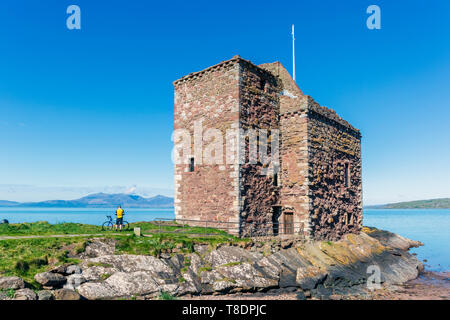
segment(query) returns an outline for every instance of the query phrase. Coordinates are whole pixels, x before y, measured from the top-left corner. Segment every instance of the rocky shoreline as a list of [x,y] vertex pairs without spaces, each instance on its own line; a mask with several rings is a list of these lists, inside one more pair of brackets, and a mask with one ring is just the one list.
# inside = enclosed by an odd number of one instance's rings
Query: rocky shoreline
[[293,296],[297,299],[371,299],[378,290],[369,290],[367,285],[373,277],[373,270],[380,270],[381,290],[406,283],[418,277],[424,265],[408,252],[408,248],[420,246],[420,243],[386,231],[366,227],[359,235],[349,234],[338,241],[322,241],[306,242],[294,239],[256,239],[251,242],[236,244],[222,244],[213,248],[209,245],[195,245],[192,253],[167,252],[158,257],[147,255],[115,255],[115,241],[110,239],[94,239],[78,257],[83,261],[77,265],[63,265],[35,276],[35,280],[41,285],[43,290],[36,292],[28,288],[26,283],[18,277],[0,277],[0,299],[38,300],[121,299],[155,299],[162,292],[181,299],[239,298],[247,296],[254,298],[262,297]]

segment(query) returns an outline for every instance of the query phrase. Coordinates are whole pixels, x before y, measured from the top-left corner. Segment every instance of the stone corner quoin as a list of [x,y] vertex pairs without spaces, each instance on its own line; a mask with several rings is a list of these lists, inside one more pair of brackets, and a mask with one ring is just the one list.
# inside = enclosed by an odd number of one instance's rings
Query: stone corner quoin
[[[175,214],[177,219],[221,221],[208,226],[226,229],[241,236],[289,234],[317,240],[338,240],[346,233],[360,233],[362,225],[361,133],[331,109],[321,106],[310,97],[304,94],[280,62],[256,65],[238,56],[198,72],[194,72],[175,81],[174,128],[187,130],[195,137],[195,122],[202,118],[202,129],[212,128],[217,129],[225,136],[229,130],[235,130],[239,143],[244,143],[246,154],[252,152],[242,133],[250,129],[267,130],[267,140],[271,142],[273,132],[279,132],[278,162],[276,169],[267,174],[267,163],[239,163],[207,164],[197,160],[202,154],[196,153],[195,138],[190,140],[192,153],[186,154],[176,148],[179,156],[186,159],[181,163],[175,163]],[[269,149],[268,156],[274,156]]]

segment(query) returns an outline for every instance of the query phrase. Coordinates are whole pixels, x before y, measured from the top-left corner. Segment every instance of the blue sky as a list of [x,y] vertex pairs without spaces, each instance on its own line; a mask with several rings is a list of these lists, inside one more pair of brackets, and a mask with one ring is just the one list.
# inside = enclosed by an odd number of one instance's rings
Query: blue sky
[[[136,190],[145,195],[156,193],[170,194],[173,184],[170,137],[173,129],[173,81],[188,73],[202,69],[238,54],[258,64],[279,60],[291,71],[291,23],[296,25],[297,82],[303,91],[321,104],[333,108],[343,117],[362,131],[364,198],[365,204],[450,196],[450,129],[450,2],[409,0],[385,1],[225,1],[172,1],[168,2],[130,1],[54,0],[36,1],[2,0],[0,6],[0,198],[22,201],[56,198],[74,198],[87,192]],[[66,25],[66,9],[71,3],[81,7],[81,30],[67,30]],[[371,3],[381,7],[381,30],[368,30],[366,9]]]

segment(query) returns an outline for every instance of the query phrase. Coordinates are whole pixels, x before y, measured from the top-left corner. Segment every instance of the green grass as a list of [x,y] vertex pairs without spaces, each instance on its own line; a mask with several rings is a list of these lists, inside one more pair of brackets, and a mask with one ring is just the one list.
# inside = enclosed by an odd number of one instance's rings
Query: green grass
[[[38,221],[40,222],[15,224],[0,224],[0,236],[17,236],[40,235],[93,234],[101,234],[108,233],[108,231],[103,231],[100,226],[75,223],[67,223],[51,224],[45,221]],[[228,237],[228,234],[224,231],[212,228],[196,227],[191,227],[184,225],[170,222],[170,225],[162,225],[160,226],[152,222],[138,222],[130,224],[130,230],[122,231],[125,234],[131,234],[134,227],[140,227],[143,234],[149,234],[164,233],[182,236],[187,234],[197,237],[205,237],[210,235]]]
[[176,299],[173,295],[169,294],[171,293],[165,292],[164,291],[160,293],[158,297],[159,300],[176,300]]
[[0,236],[15,236],[38,235],[54,235],[77,234],[88,234],[101,233],[101,227],[99,226],[90,225],[74,223],[70,223],[50,224],[44,220],[39,222],[30,223],[12,224],[0,224]]
[[218,267],[228,267],[240,265],[243,263],[240,261],[235,261],[237,262],[232,262],[221,265]]
[[114,266],[112,265],[107,263],[97,262],[91,262],[87,264],[88,267],[92,267],[96,266],[106,268],[110,268]]
[[165,252],[170,252],[177,248],[179,252],[187,254],[193,252],[194,244],[205,244],[214,247],[221,243],[227,243],[241,241],[247,241],[230,235],[217,234],[217,236],[201,237],[194,237],[185,234],[163,233],[158,233],[150,237],[138,237],[134,235],[128,236],[119,236],[115,238],[118,239],[116,246],[116,253],[123,254],[152,255],[158,257]]
[[106,274],[102,274],[100,277],[102,281],[103,279],[103,281],[107,279],[111,276],[111,274],[105,273]]
[[5,289],[0,289],[0,293],[5,293],[7,297],[12,299],[12,297],[13,299],[15,295],[15,291],[14,289],[10,289],[4,290]]
[[6,240],[0,241],[0,276],[19,276],[36,288],[40,286],[35,282],[34,277],[35,274],[46,271],[58,265],[66,263],[77,264],[79,260],[68,257],[76,254],[80,247],[84,247],[87,240],[82,238],[44,238],[40,239],[28,239]]

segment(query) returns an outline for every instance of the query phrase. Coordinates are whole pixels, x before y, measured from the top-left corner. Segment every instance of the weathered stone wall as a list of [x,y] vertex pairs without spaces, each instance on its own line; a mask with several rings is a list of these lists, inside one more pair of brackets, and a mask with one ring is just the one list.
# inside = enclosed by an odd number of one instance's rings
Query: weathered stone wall
[[282,135],[282,141],[283,147],[281,151],[282,167],[280,201],[283,212],[278,221],[284,223],[284,214],[292,212],[294,220],[294,233],[303,235],[309,239],[309,223],[310,207],[308,183],[309,183],[308,174],[308,153],[307,118],[305,112],[298,111],[294,113],[287,113],[283,114],[281,119]]
[[[240,125],[244,133],[253,128],[260,135],[258,148],[250,150],[249,145],[250,138],[240,137],[245,143],[246,161],[240,167],[241,186],[240,190],[241,204],[241,234],[245,236],[256,235],[271,229],[273,206],[277,203],[279,194],[279,187],[273,182],[275,169],[254,152],[262,149],[260,147],[263,141],[261,129],[267,130],[267,150],[266,154],[268,158],[272,156],[271,143],[277,130],[279,135],[279,93],[281,88],[276,78],[269,72],[245,61],[241,61],[240,84]],[[249,163],[250,158],[250,151],[257,163]]]
[[309,223],[310,211],[308,158],[308,149],[307,110],[308,102],[307,98],[293,80],[286,69],[278,62],[260,65],[262,67],[278,77],[282,85],[282,93],[280,99],[280,114],[281,144],[280,155],[281,159],[280,190],[279,204],[281,208],[281,212],[277,220],[280,225],[279,233],[284,233],[285,221],[285,215],[289,213],[293,213],[293,232],[306,238],[310,238],[310,227]]
[[[315,239],[326,239],[333,240],[340,239],[345,233],[359,233],[362,226],[362,193],[360,132],[338,117],[332,110],[320,106],[309,97],[308,114],[309,158],[310,189],[311,209],[311,236]],[[345,185],[346,169],[348,176],[348,184]]]
[[[239,216],[238,196],[239,188],[238,174],[239,166],[232,163],[227,163],[226,158],[225,142],[221,143],[223,156],[223,163],[208,163],[205,156],[210,152],[215,155],[214,151],[208,150],[208,146],[216,138],[207,138],[208,129],[219,129],[224,140],[227,130],[237,128],[239,116],[239,65],[236,58],[201,71],[188,75],[174,82],[175,92],[175,129],[187,129],[191,136],[191,154],[185,156],[186,164],[175,164],[175,214],[177,219],[208,220],[238,222]],[[194,124],[202,121],[202,140],[194,141]],[[195,167],[194,172],[189,172],[189,157],[194,157]],[[199,150],[198,146],[203,144],[203,148]],[[194,142],[197,142],[195,149]]]

